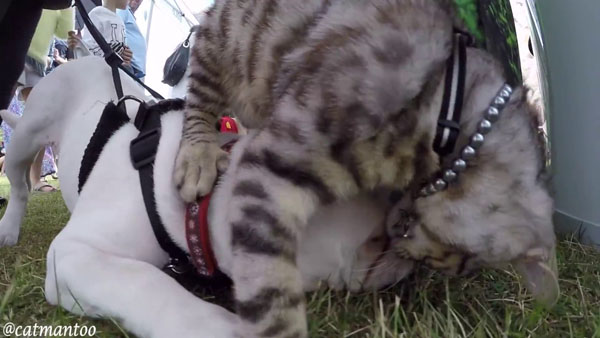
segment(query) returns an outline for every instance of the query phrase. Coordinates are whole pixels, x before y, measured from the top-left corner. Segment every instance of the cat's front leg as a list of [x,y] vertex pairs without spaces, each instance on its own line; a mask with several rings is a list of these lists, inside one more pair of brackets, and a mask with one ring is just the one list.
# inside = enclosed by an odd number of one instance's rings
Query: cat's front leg
[[221,81],[221,69],[217,57],[216,47],[206,38],[207,30],[200,29],[197,34],[190,61],[191,72],[189,79],[189,86],[186,98],[186,107],[183,133],[179,151],[176,160],[174,175],[174,180],[180,192],[181,197],[188,202],[193,202],[200,196],[204,196],[212,190],[218,172],[224,171],[228,164],[228,154],[221,149],[217,142],[217,133],[215,126],[220,115],[228,109],[226,90]]
[[314,170],[309,156],[299,149],[292,154],[282,152],[284,140],[274,144],[268,130],[264,130],[250,142],[239,162],[233,164],[237,169],[233,178],[233,195],[228,206],[230,212],[226,221],[231,230],[231,243],[233,251],[233,264],[232,273],[235,286],[237,312],[241,320],[240,332],[246,337],[307,337],[306,309],[302,283],[296,260],[299,235],[305,227],[308,220],[318,206],[334,201],[335,197],[324,180]]

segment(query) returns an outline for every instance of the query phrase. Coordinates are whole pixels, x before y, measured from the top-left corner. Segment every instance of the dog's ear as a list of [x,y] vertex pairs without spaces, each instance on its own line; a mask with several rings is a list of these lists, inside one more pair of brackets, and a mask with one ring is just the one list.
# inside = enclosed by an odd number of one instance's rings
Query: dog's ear
[[552,307],[558,299],[559,295],[558,275],[556,259],[555,248],[549,250],[540,248],[533,249],[528,251],[525,257],[520,258],[513,264],[519,274],[521,275],[530,291],[537,300],[548,308]]

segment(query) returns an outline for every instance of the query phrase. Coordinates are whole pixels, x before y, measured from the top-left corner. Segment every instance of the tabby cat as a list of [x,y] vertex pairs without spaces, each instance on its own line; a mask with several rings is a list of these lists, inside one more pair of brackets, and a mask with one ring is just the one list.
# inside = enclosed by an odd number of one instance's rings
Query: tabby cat
[[[233,196],[226,225],[230,230],[237,312],[241,319],[239,330],[242,337],[308,337],[304,297],[295,257],[299,234],[316,207],[379,188],[402,190],[428,180],[441,166],[432,146],[443,89],[446,59],[451,55],[455,18],[447,0],[216,0],[199,29],[193,49],[183,139],[177,159],[174,177],[184,200],[192,201],[210,191],[218,171],[227,166],[227,155],[217,147],[214,124],[221,113],[234,112],[244,126],[255,129],[232,178]],[[410,226],[411,240],[396,238],[394,244],[399,253],[451,271],[468,257],[473,267],[523,261],[524,274],[541,296],[552,301],[556,293],[556,273],[552,266],[554,239],[550,217],[552,202],[536,175],[540,160],[529,121],[528,111],[524,108],[521,90],[517,90],[506,110],[514,122],[491,132],[477,170],[466,171],[455,189],[415,201],[416,222]],[[485,52],[469,51],[462,127],[469,133],[505,80],[498,65]],[[483,208],[476,219],[469,219],[469,203],[476,201],[472,206]],[[444,200],[453,200],[452,209],[445,210]],[[463,133],[458,144],[467,142]]]

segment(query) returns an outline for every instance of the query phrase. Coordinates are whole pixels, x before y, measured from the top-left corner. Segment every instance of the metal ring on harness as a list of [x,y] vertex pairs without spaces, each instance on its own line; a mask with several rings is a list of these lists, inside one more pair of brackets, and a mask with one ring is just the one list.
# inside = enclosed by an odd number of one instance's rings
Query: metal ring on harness
[[118,100],[117,105],[118,106],[119,106],[125,101],[129,100],[133,100],[141,104],[145,103],[144,102],[144,100],[138,98],[132,95],[125,95]]

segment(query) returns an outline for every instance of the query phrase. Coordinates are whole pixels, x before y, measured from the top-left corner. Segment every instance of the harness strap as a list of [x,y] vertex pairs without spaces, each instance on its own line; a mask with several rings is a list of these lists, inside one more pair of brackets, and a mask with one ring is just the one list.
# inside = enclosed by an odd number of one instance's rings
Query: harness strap
[[433,147],[437,154],[443,157],[453,152],[460,132],[460,121],[464,97],[466,70],[466,49],[468,44],[472,42],[469,36],[457,30],[455,34],[455,42],[454,51],[447,61],[444,92]]
[[120,65],[119,68],[128,75],[136,82],[144,88],[155,98],[159,100],[164,100],[164,97],[157,92],[151,88],[138,78],[126,68],[122,65]]
[[161,134],[161,129],[160,112],[152,109],[146,103],[142,103],[134,122],[135,127],[141,132],[130,144],[130,154],[133,167],[138,170],[144,204],[155,236],[159,244],[164,251],[168,253],[172,264],[180,266],[185,266],[188,262],[188,255],[174,243],[170,235],[166,232],[165,227],[158,213],[155,199],[154,184],[154,166],[155,158]]
[[119,69],[118,67],[111,67],[112,71],[113,80],[116,92],[119,99],[123,98],[124,95],[120,78]]
[[112,69],[113,80],[117,94],[119,99],[123,97],[123,92],[118,69],[123,62],[123,58],[115,52],[112,49],[92,22],[88,14],[80,0],[75,0],[76,6],[87,28],[92,36],[104,53],[104,59]]
[[109,102],[104,109],[94,132],[91,137],[89,142],[84,152],[79,173],[78,193],[81,193],[81,191],[88,179],[105,146],[114,133],[127,123],[131,121],[124,110],[125,105],[117,105],[113,102]]

